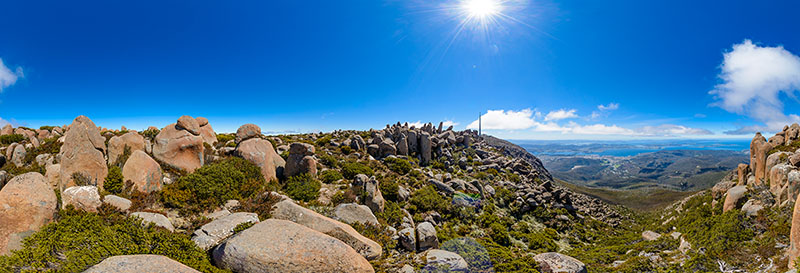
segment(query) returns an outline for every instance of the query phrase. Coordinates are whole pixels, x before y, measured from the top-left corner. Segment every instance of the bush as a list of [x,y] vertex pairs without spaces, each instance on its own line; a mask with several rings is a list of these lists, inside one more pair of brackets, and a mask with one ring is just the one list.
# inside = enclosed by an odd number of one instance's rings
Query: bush
[[412,196],[409,202],[416,207],[418,212],[436,211],[442,213],[448,210],[449,204],[445,198],[445,197],[440,194],[430,185],[428,185],[416,191]]
[[345,178],[349,179],[353,179],[356,175],[360,174],[364,174],[368,176],[372,176],[375,172],[370,167],[360,163],[356,162],[349,162],[342,165],[342,174]]
[[22,141],[26,138],[23,135],[19,134],[12,134],[10,135],[6,135],[0,136],[0,143],[7,145],[10,144]]
[[321,163],[332,168],[335,168],[339,166],[338,161],[334,156],[325,154],[323,154],[318,156],[320,160],[320,164]]
[[398,197],[399,185],[394,178],[390,178],[388,179],[382,180],[380,184],[379,185],[380,190],[384,198],[388,199],[386,200],[397,201]]
[[302,200],[306,202],[310,201],[315,200],[319,197],[319,191],[321,187],[321,183],[317,180],[313,178],[307,173],[301,173],[303,174],[296,175],[289,178],[286,183],[285,190],[288,196],[295,200]]
[[407,160],[402,159],[398,158],[391,158],[391,157],[384,160],[389,169],[399,174],[404,175],[408,173],[412,168],[412,167],[411,163]]
[[332,139],[332,136],[330,135],[326,135],[322,137],[317,139],[314,144],[319,147],[323,147],[330,143]]
[[501,245],[506,246],[510,245],[510,240],[508,232],[506,226],[502,225],[499,223],[495,222],[490,225],[491,235],[492,240],[497,243]]
[[280,201],[279,197],[273,196],[269,192],[265,192],[254,196],[243,201],[240,206],[232,212],[249,212],[256,213],[261,221],[271,218],[271,211],[273,205]]
[[349,146],[341,146],[340,149],[341,153],[345,155],[349,155],[353,151],[351,147]]
[[143,226],[138,218],[130,218],[111,210],[108,205],[102,205],[100,214],[90,213],[75,210],[70,207],[59,212],[59,221],[47,225],[24,240],[22,249],[7,256],[0,256],[0,272],[81,272],[109,257],[120,255],[147,254],[162,255],[203,272],[228,272],[212,266],[206,252],[196,246],[189,236],[179,233],[173,233],[153,225]]
[[113,165],[108,168],[108,173],[104,180],[103,188],[107,191],[113,194],[120,194],[123,190],[124,183],[123,182],[124,177],[123,177],[121,169],[117,165]]
[[96,181],[94,181],[88,176],[82,173],[78,172],[74,172],[71,176],[76,186],[96,186]]
[[347,190],[335,193],[331,198],[331,201],[334,206],[336,206],[340,204],[350,203],[354,203],[358,200],[356,200],[356,194],[351,190],[353,189],[347,189]]
[[404,214],[401,207],[398,203],[390,201],[386,201],[384,211],[380,212],[376,215],[379,219],[384,219],[389,226],[394,226],[401,223]]
[[235,139],[235,135],[233,134],[217,134],[217,141],[223,143],[225,143],[231,140],[233,140]]
[[319,175],[320,179],[325,183],[329,184],[337,181],[343,178],[343,177],[338,171],[330,169],[322,171]]
[[441,244],[441,249],[458,254],[469,264],[469,272],[491,272],[492,266],[488,251],[478,242],[471,238],[465,237],[455,239],[447,241]]
[[162,200],[167,206],[188,210],[187,212],[202,210],[222,205],[225,201],[233,199],[240,200],[248,198],[264,191],[267,183],[261,173],[259,167],[244,159],[233,157],[199,168],[193,173],[182,177],[172,184],[165,186],[162,192]]
[[142,131],[140,134],[144,137],[151,140],[155,138],[160,132],[160,130],[156,129],[149,129]]

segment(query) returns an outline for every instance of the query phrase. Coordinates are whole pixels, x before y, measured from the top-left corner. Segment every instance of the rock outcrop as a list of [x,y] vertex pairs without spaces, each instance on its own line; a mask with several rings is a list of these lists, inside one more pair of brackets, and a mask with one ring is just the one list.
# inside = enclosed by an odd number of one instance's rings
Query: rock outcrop
[[110,139],[108,143],[108,163],[111,165],[117,164],[118,157],[124,153],[126,146],[131,153],[137,151],[145,151],[145,142],[142,136],[135,132],[129,132],[120,136],[115,136]]
[[348,225],[329,218],[311,210],[298,205],[290,200],[285,200],[274,204],[272,214],[274,219],[288,220],[341,240],[367,259],[371,260],[380,257],[382,250],[380,245],[358,233],[355,229]]
[[574,258],[566,255],[555,252],[547,252],[549,253],[544,253],[534,256],[534,260],[539,264],[540,271],[544,273],[586,273],[587,271],[585,264]]
[[191,173],[202,166],[204,161],[204,151],[203,138],[184,129],[176,124],[171,124],[163,128],[155,138],[155,142],[152,149],[154,158],[174,168]]
[[266,140],[258,138],[250,138],[239,143],[235,151],[236,155],[245,159],[260,167],[262,175],[263,175],[266,181],[277,180],[278,176],[278,168],[286,164],[283,160],[275,151],[271,143]]
[[212,257],[216,265],[237,272],[257,273],[262,272],[336,272],[370,273],[374,271],[369,263],[352,248],[336,238],[324,234],[310,228],[290,221],[274,219],[269,219],[239,233],[214,249]]
[[311,144],[295,142],[290,145],[289,154],[285,164],[284,175],[288,177],[294,176],[302,173],[306,173],[314,177],[316,176],[317,172],[316,160],[314,157],[315,151],[315,147]]
[[239,224],[248,223],[259,223],[258,215],[254,213],[241,212],[237,212],[220,217],[204,225],[199,229],[194,231],[192,239],[200,248],[207,250],[219,244],[223,240],[234,234],[234,230]]
[[77,185],[74,179],[76,174],[83,177],[86,181],[82,182],[91,185],[95,185],[99,188],[103,188],[103,181],[108,172],[107,162],[104,155],[106,150],[105,140],[100,134],[98,129],[90,119],[84,116],[78,116],[69,127],[65,135],[65,139],[60,151],[60,177],[61,181],[60,186],[61,190]]
[[133,189],[140,192],[149,193],[155,191],[160,191],[162,187],[162,171],[160,165],[142,150],[135,150],[127,161],[122,169],[122,174],[125,182],[129,181],[132,183]]
[[97,208],[102,204],[100,195],[99,195],[97,187],[93,186],[73,186],[75,187],[70,187],[64,190],[62,194],[62,206],[72,205],[74,208],[90,212],[97,212]]

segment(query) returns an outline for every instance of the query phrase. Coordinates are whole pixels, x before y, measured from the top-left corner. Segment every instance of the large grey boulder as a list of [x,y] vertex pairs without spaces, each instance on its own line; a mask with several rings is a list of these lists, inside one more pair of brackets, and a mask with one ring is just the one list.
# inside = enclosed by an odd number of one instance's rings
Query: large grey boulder
[[747,191],[746,186],[736,186],[728,190],[723,206],[723,213],[733,209],[736,209],[739,204],[744,203],[741,201]]
[[115,256],[107,258],[100,263],[89,268],[83,273],[174,273],[198,273],[200,272],[167,257],[158,255],[125,255],[123,256]]
[[438,249],[430,249],[421,254],[425,257],[426,264],[422,271],[439,272],[466,272],[468,269],[468,265],[462,256],[452,252]]
[[376,225],[380,225],[377,219],[368,206],[352,203],[338,205],[334,210],[334,219],[350,224],[355,223],[369,224]]
[[316,159],[313,157],[315,153],[315,148],[313,145],[305,143],[295,142],[290,145],[289,154],[285,164],[284,175],[288,177],[294,176],[303,173],[307,173],[313,177],[315,177],[317,172]]
[[412,227],[408,227],[403,229],[398,232],[400,246],[409,251],[416,251],[417,246],[415,229]]
[[20,167],[24,166],[25,164],[24,160],[27,154],[27,152],[24,146],[25,145],[15,145],[12,151],[11,156],[11,163],[12,163],[17,166]]
[[540,271],[544,273],[586,273],[587,271],[585,264],[574,258],[566,255],[554,252],[547,252],[549,253],[544,253],[534,256],[534,260],[539,264]]
[[248,223],[259,223],[258,215],[254,213],[242,212],[237,212],[220,217],[204,225],[199,229],[194,231],[194,235],[192,239],[200,248],[207,250],[219,244],[223,240],[234,234],[234,230],[239,224]]
[[130,208],[132,206],[132,202],[128,199],[114,195],[107,195],[103,197],[103,203],[108,204],[120,210],[120,211],[127,212]]
[[349,246],[337,239],[304,226],[286,220],[268,219],[232,237],[213,250],[212,257],[217,266],[237,272],[259,273],[264,272],[338,272],[370,273],[374,271],[368,261]]
[[275,219],[288,220],[328,235],[338,239],[350,246],[367,259],[370,260],[380,257],[382,250],[382,246],[360,234],[350,226],[341,222],[331,219],[309,209],[303,207],[295,203],[291,200],[284,200],[274,205],[271,213]]
[[424,250],[432,248],[439,248],[439,241],[437,235],[436,229],[431,223],[427,222],[422,222],[417,225],[417,239],[418,243],[417,243],[419,250]]
[[421,132],[419,136],[419,147],[420,161],[421,159],[420,165],[427,165],[431,163],[432,145],[431,136],[426,132]]
[[37,231],[43,226],[54,219],[57,207],[57,197],[45,180],[44,176],[38,173],[30,172],[12,178],[0,191],[0,255],[6,255],[12,250],[17,250],[21,248],[23,239]]

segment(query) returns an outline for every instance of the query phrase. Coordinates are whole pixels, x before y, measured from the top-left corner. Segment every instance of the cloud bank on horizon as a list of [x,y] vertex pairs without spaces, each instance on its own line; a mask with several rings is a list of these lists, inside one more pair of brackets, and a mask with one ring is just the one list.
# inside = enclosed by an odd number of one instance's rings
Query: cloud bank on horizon
[[781,46],[773,47],[756,45],[749,39],[739,44],[735,44],[730,52],[725,53],[719,77],[722,81],[709,93],[715,96],[716,101],[712,105],[717,106],[727,111],[749,117],[763,125],[744,126],[736,130],[724,132],[728,134],[747,134],[759,131],[779,131],[785,125],[796,122],[800,122],[800,115],[785,113],[782,98],[791,98],[796,99],[795,94],[800,88],[800,57],[786,50]]

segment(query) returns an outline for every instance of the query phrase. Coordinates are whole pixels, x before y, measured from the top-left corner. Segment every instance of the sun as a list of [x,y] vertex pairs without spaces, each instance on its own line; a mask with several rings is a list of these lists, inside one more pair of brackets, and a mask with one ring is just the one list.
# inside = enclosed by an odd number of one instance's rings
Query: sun
[[463,0],[460,5],[462,10],[468,17],[480,19],[485,19],[499,15],[502,12],[503,6],[500,0]]

